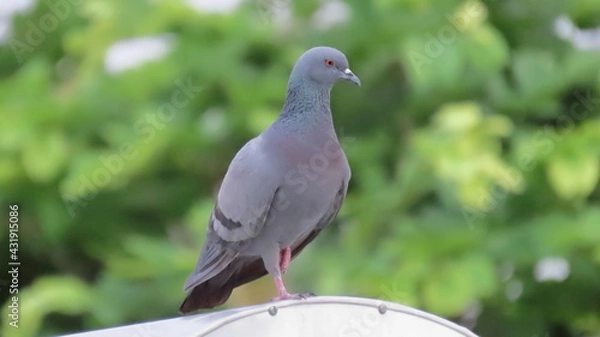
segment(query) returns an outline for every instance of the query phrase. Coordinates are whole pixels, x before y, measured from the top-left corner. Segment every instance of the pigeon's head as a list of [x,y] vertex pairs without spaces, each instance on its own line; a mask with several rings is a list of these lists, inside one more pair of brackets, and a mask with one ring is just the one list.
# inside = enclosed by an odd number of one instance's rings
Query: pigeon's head
[[340,81],[348,81],[359,86],[361,85],[360,79],[350,70],[347,58],[343,53],[336,49],[329,47],[314,47],[305,52],[298,60],[293,70],[289,82],[309,80],[325,86],[331,86]]

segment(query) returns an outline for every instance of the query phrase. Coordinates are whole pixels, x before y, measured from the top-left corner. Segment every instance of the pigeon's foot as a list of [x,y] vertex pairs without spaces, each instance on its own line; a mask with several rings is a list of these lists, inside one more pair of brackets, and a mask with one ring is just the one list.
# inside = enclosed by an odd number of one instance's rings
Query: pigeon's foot
[[293,299],[307,299],[308,297],[317,296],[313,293],[306,293],[292,294],[288,293],[284,285],[283,281],[281,277],[274,277],[274,282],[278,291],[278,296],[270,300],[273,301],[277,301]]
[[304,300],[310,297],[312,297],[317,296],[313,293],[309,292],[306,293],[290,294],[289,293],[281,294],[277,297],[271,299],[271,302],[286,300]]

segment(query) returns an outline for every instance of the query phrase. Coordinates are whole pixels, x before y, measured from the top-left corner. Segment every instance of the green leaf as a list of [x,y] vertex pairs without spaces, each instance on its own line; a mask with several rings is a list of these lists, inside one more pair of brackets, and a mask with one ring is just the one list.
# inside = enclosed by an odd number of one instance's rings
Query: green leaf
[[598,181],[598,177],[600,166],[599,159],[592,155],[584,153],[569,155],[557,155],[550,158],[547,164],[546,170],[549,181],[556,194],[563,199],[568,200],[576,198],[587,197],[594,189]]
[[475,102],[464,102],[462,103],[454,103],[443,106],[436,114],[434,118],[434,122],[436,126],[443,130],[446,130],[454,132],[464,131],[475,127],[481,123],[482,119],[481,109]]
[[478,298],[487,296],[494,292],[497,287],[497,282],[493,264],[486,258],[476,255],[471,255],[456,261],[452,261],[437,269],[426,279],[423,291],[424,299],[427,306],[432,311],[442,315],[457,315],[467,308],[470,303]]
[[68,154],[68,143],[64,134],[58,131],[49,131],[38,134],[32,139],[27,142],[23,152],[22,160],[25,170],[31,179],[37,182],[43,183],[48,182],[57,176],[65,164]]
[[476,30],[471,30],[467,36],[464,49],[469,59],[470,63],[474,65],[478,71],[484,71],[490,73],[497,71],[506,64],[508,57],[509,49],[502,35],[497,29],[490,25],[486,24]]

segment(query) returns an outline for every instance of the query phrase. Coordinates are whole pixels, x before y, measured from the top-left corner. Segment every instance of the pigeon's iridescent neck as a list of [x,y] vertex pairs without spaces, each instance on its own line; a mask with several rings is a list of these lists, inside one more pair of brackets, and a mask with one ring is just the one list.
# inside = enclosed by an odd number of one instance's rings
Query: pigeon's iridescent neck
[[276,122],[287,128],[299,131],[305,133],[312,131],[320,131],[318,132],[329,131],[334,132],[330,106],[330,95],[331,87],[323,86],[319,86],[309,82],[301,82],[296,85],[289,85],[286,98],[281,114]]

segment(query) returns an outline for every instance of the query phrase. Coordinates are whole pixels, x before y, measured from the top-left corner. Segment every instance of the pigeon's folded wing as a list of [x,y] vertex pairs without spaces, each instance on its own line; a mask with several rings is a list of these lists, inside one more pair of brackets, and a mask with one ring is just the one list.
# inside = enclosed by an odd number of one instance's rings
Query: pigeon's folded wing
[[258,235],[266,221],[272,207],[277,201],[278,191],[282,180],[273,168],[272,158],[267,155],[261,146],[261,137],[254,139],[245,145],[238,153],[230,165],[221,186],[213,213],[212,229],[220,239],[229,242],[239,242],[251,239]]
[[280,180],[271,171],[273,165],[269,165],[269,158],[261,152],[260,143],[260,138],[255,138],[246,144],[237,154],[230,165],[219,192],[216,204],[210,218],[206,241],[195,271],[186,282],[183,290],[188,290],[218,274],[237,257],[240,250],[260,233],[270,214],[274,205],[277,201]]

